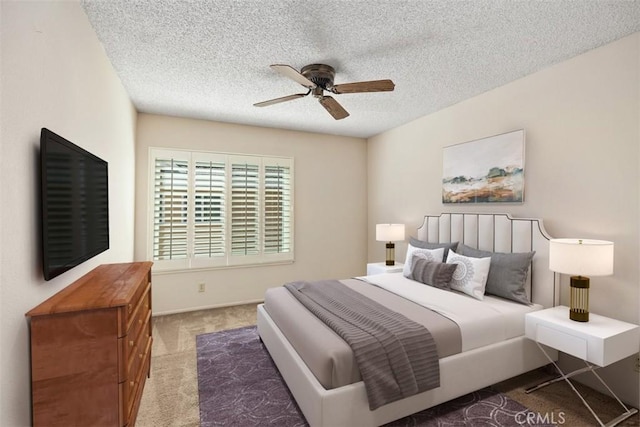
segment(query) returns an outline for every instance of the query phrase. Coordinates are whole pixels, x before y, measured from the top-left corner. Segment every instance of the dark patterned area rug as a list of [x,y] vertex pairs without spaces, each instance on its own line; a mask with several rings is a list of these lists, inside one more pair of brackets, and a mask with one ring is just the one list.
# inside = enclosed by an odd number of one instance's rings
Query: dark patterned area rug
[[[206,334],[197,336],[197,359],[200,418],[202,427],[225,425],[232,426],[304,426],[308,425],[264,346],[260,341],[255,326]],[[395,427],[406,426],[511,426],[526,425],[527,408],[507,396],[489,389],[483,389],[386,425]]]

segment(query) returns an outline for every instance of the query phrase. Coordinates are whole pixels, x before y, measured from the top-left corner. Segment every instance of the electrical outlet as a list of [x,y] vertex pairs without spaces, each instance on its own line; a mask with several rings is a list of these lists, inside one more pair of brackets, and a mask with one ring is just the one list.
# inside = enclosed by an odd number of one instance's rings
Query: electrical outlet
[[205,292],[205,283],[199,283],[198,286],[198,292]]
[[636,356],[635,365],[634,369],[635,371],[640,373],[640,354]]

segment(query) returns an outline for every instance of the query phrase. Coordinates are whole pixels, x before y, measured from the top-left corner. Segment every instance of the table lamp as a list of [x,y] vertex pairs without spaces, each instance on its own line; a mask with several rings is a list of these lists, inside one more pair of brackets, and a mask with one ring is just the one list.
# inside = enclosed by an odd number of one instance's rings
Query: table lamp
[[570,281],[570,320],[585,322],[589,322],[589,277],[584,276],[604,276],[613,274],[614,246],[613,242],[600,240],[580,239],[551,239],[549,251],[549,269],[555,272],[572,275]]
[[376,224],[376,241],[386,241],[386,265],[391,266],[395,265],[395,248],[394,241],[403,241],[405,238],[405,224]]

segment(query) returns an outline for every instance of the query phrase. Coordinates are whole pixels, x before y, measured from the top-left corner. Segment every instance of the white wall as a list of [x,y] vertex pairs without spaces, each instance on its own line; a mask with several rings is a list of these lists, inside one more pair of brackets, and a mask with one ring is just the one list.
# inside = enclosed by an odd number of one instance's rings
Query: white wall
[[[591,279],[591,311],[633,323],[640,324],[639,311],[640,256],[639,243],[640,215],[639,205],[640,87],[640,32],[633,35],[384,133],[369,140],[368,149],[368,237],[368,258],[370,262],[384,259],[384,246],[375,240],[374,229],[377,222],[399,222],[407,224],[408,230],[415,230],[425,213],[437,213],[442,211],[509,212],[517,216],[544,218],[547,229],[553,237],[587,237],[615,241],[615,275]],[[441,201],[442,147],[522,128],[526,130],[525,203],[521,205],[443,205]],[[633,357],[606,369],[606,376],[613,379],[617,391],[629,402],[638,405],[638,374],[633,371]],[[563,277],[563,304],[568,305],[568,284]],[[404,256],[406,244],[400,244],[396,253],[399,260]]]
[[[295,175],[294,215],[295,227],[295,260],[293,264],[268,266],[218,269],[168,274],[154,273],[153,305],[155,315],[262,300],[266,289],[294,280],[349,277],[365,273],[367,245],[366,228],[366,179],[367,148],[365,139],[333,136],[145,114],[140,114],[137,123],[136,200],[136,259],[150,259],[146,252],[148,223],[147,207],[148,193],[148,147],[165,147],[235,153],[294,157]],[[196,288],[199,282],[205,282],[206,291],[200,294]]]
[[[134,146],[136,113],[103,50],[80,5],[76,1],[11,2],[1,1],[1,39],[0,176],[0,296],[0,341],[2,348],[0,352],[0,426],[30,426],[30,387],[29,336],[26,312],[99,264],[111,262],[127,262],[133,260]],[[40,257],[39,210],[39,136],[41,127],[47,127],[109,162],[110,249],[102,254],[48,282],[43,281]]]

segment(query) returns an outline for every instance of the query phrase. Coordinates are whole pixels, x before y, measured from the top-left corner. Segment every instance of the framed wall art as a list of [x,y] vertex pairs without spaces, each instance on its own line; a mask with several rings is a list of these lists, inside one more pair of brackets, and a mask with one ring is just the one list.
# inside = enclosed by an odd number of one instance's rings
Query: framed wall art
[[477,203],[524,203],[524,171],[525,131],[519,130],[480,139],[445,147],[443,153],[442,203],[472,204]]

